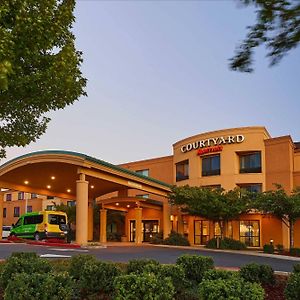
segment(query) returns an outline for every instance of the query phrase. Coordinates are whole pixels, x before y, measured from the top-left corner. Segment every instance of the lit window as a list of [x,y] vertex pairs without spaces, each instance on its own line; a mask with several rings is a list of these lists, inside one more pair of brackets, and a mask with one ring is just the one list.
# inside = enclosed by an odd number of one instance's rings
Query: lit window
[[31,193],[31,197],[32,199],[37,198],[37,194],[35,193]]
[[242,154],[238,155],[240,156],[240,173],[261,173],[261,152],[253,152],[255,153]]
[[260,245],[260,228],[259,221],[254,221],[248,220],[246,221],[240,221],[240,241],[244,243],[248,246],[253,247],[259,247]]
[[149,169],[144,169],[142,170],[137,170],[136,173],[140,175],[147,176],[149,176]]
[[11,201],[12,199],[12,194],[6,194],[6,201]]
[[137,198],[149,198],[149,194],[139,194],[141,195],[136,195]]
[[67,201],[67,205],[68,207],[72,207],[76,205],[76,201],[72,200],[73,201]]
[[187,160],[183,161],[176,163],[176,181],[179,181],[189,179],[189,162],[190,161]]
[[215,155],[213,156],[202,157],[202,176],[207,176],[220,175],[220,155]]
[[32,212],[32,206],[27,206],[27,212]]
[[18,192],[18,200],[23,200],[24,198],[24,192]]
[[19,217],[20,215],[20,207],[14,207],[14,217]]
[[47,205],[46,210],[49,211],[49,210],[52,211],[54,210],[54,205]]

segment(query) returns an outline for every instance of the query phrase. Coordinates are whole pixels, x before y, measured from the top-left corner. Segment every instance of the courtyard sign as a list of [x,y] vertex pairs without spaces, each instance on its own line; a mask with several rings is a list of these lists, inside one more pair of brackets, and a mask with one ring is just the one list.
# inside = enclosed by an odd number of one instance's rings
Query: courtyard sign
[[245,139],[244,135],[235,135],[231,136],[232,135],[224,137],[223,136],[214,138],[210,138],[203,140],[201,140],[184,145],[181,148],[181,152],[184,153],[201,148],[209,147],[213,146],[217,146],[225,144],[242,143]]

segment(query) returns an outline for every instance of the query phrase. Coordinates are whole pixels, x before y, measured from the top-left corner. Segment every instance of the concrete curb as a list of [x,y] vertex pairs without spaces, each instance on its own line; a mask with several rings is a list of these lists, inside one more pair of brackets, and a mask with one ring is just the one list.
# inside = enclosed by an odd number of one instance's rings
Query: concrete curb
[[166,245],[150,244],[150,246],[160,247],[164,248],[192,250],[204,251],[211,252],[216,252],[229,253],[247,255],[257,256],[262,257],[266,257],[279,259],[286,260],[299,261],[300,263],[300,257],[287,256],[274,254],[269,254],[260,252],[243,250],[232,250],[212,249],[202,247],[190,246],[176,246]]

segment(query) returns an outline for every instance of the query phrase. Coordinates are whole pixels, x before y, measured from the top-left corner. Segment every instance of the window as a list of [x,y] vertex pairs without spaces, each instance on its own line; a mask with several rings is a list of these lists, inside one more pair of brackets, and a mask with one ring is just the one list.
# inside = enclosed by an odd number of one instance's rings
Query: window
[[246,221],[240,221],[240,241],[244,243],[248,246],[253,247],[259,247],[260,245],[260,230],[259,221],[254,221],[248,220]]
[[6,201],[11,201],[12,199],[12,194],[6,194]]
[[47,205],[46,210],[49,211],[47,210],[53,211],[54,209],[54,205]]
[[205,245],[209,239],[209,223],[208,221],[200,220],[198,221],[194,221],[194,244],[196,244]]
[[202,157],[202,176],[207,176],[220,175],[220,155],[215,155],[213,156]]
[[247,190],[249,192],[257,193],[262,192],[262,184],[239,184],[238,186],[243,189]]
[[144,169],[142,170],[137,170],[136,173],[140,175],[147,176],[149,176],[149,169]]
[[48,200],[53,199],[55,198],[52,196],[47,196],[47,198]]
[[[223,236],[225,236],[231,238],[232,238],[233,234],[232,226],[232,222],[230,221],[229,220],[223,228]],[[214,238],[221,237],[221,229],[218,222],[214,222]]]
[[24,198],[24,192],[18,192],[18,200],[23,200]]
[[14,207],[14,217],[19,217],[20,213],[20,207]]
[[213,190],[217,190],[222,189],[222,186],[219,184],[215,184],[217,185],[204,185],[200,187],[205,188]]
[[240,154],[240,173],[261,173],[261,152],[255,152],[253,153],[244,154]]
[[176,181],[179,181],[189,179],[189,162],[190,161],[187,160],[183,161],[176,163]]
[[48,223],[52,225],[55,225],[66,224],[66,217],[64,215],[60,215],[50,214],[48,216]]
[[32,216],[28,216],[24,217],[24,225],[37,224],[39,224],[43,222],[43,215],[36,215]]
[[31,193],[31,199],[37,198],[37,194],[35,193]]
[[139,194],[141,195],[136,195],[137,198],[144,198],[148,199],[149,198],[149,194]]
[[76,205],[76,201],[74,200],[70,201],[67,201],[67,205],[68,207],[72,207]]
[[7,210],[6,208],[3,208],[3,218],[6,218],[6,214]]
[[32,206],[27,206],[27,212],[32,212]]

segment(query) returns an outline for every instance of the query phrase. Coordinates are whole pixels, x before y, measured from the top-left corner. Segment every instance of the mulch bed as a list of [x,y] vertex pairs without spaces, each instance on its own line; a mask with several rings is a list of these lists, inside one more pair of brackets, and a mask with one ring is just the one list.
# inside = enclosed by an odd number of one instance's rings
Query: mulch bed
[[276,279],[276,283],[273,285],[264,285],[263,287],[265,291],[265,300],[285,300],[284,293],[284,291],[288,277],[283,275],[275,275]]

